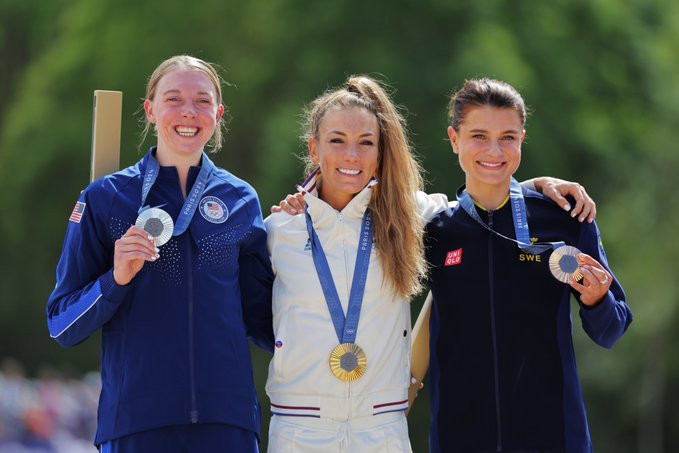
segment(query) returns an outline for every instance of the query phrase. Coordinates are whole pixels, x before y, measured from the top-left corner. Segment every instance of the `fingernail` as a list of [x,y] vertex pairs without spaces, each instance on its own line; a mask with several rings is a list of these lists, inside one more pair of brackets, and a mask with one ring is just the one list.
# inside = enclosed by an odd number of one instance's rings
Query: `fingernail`
[[153,241],[153,236],[149,235],[148,236],[148,240]]
[[571,208],[569,204],[565,204],[563,207],[565,211],[566,209],[568,212]]
[[159,252],[159,248],[157,247],[155,247],[155,251],[157,255]]
[[575,217],[577,214],[574,212],[572,212],[571,215],[571,217]]
[[295,209],[293,209],[291,210],[293,214],[297,214],[297,210]]
[[155,256],[155,259],[158,259],[160,256],[158,252]]

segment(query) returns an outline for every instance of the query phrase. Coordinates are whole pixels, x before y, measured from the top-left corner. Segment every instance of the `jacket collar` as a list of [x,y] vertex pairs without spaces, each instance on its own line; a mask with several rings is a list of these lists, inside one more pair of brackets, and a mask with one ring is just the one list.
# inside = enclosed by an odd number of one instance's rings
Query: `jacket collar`
[[315,228],[328,228],[332,227],[338,218],[355,219],[362,219],[370,201],[373,191],[372,187],[377,183],[377,180],[373,180],[360,192],[340,211],[338,211],[318,197],[318,191],[316,187],[306,193],[305,199]]

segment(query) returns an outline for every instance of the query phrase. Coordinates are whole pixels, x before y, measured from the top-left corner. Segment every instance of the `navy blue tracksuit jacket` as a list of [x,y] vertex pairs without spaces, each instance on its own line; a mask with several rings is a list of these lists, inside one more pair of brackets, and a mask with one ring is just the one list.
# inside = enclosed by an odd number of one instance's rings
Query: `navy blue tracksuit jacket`
[[[48,327],[53,338],[66,347],[78,344],[98,329],[102,330],[102,385],[95,445],[133,433],[164,426],[198,423],[224,423],[259,433],[260,411],[254,384],[248,337],[267,350],[273,350],[271,303],[272,275],[260,205],[254,189],[225,170],[215,167],[209,177],[200,202],[187,230],[161,247],[159,260],[146,263],[129,285],[116,285],[112,275],[114,244],[134,223],[140,206],[142,181],[149,155],[135,165],[94,182],[82,193],[69,222],[61,258],[57,270],[57,284],[47,304]],[[162,167],[146,201],[147,205],[164,209],[176,222],[184,202],[176,167]],[[200,168],[193,167],[186,186],[192,187]]]
[[[515,243],[501,238],[482,227],[458,206],[438,214],[428,225],[426,233],[427,257],[431,269],[430,284],[434,299],[431,317],[431,357],[430,378],[432,421],[430,444],[432,452],[546,452],[583,453],[592,451],[584,404],[577,374],[573,345],[570,304],[571,294],[578,295],[570,286],[558,281],[551,275],[548,265],[549,251],[535,256],[520,250]],[[592,256],[608,268],[597,224],[580,223],[563,212],[561,208],[540,194],[524,189],[528,221],[532,239],[539,241],[563,241]],[[602,303],[590,308],[578,303],[584,331],[597,343],[609,349],[622,336],[632,319],[622,286],[615,279]],[[482,219],[495,230],[509,237],[515,238],[510,202],[492,213],[476,207]]]

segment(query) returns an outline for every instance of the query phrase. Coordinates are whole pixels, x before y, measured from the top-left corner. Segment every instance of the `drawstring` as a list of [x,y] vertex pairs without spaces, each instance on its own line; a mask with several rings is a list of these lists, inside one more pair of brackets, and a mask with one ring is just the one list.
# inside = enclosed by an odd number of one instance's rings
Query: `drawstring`
[[336,438],[339,444],[340,452],[344,453],[348,452],[347,437],[348,439],[349,423],[347,422],[343,422],[338,425],[336,432]]

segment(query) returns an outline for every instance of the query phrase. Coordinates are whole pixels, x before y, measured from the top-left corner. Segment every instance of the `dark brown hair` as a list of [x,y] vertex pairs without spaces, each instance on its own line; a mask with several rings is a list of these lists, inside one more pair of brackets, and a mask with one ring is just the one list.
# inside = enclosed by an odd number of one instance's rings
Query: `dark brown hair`
[[464,119],[467,107],[488,105],[500,108],[510,108],[515,110],[519,115],[524,127],[526,120],[526,106],[523,98],[515,88],[506,82],[487,78],[467,80],[462,88],[453,95],[449,103],[448,114],[450,119],[451,125],[455,131],[459,131],[460,125]]

